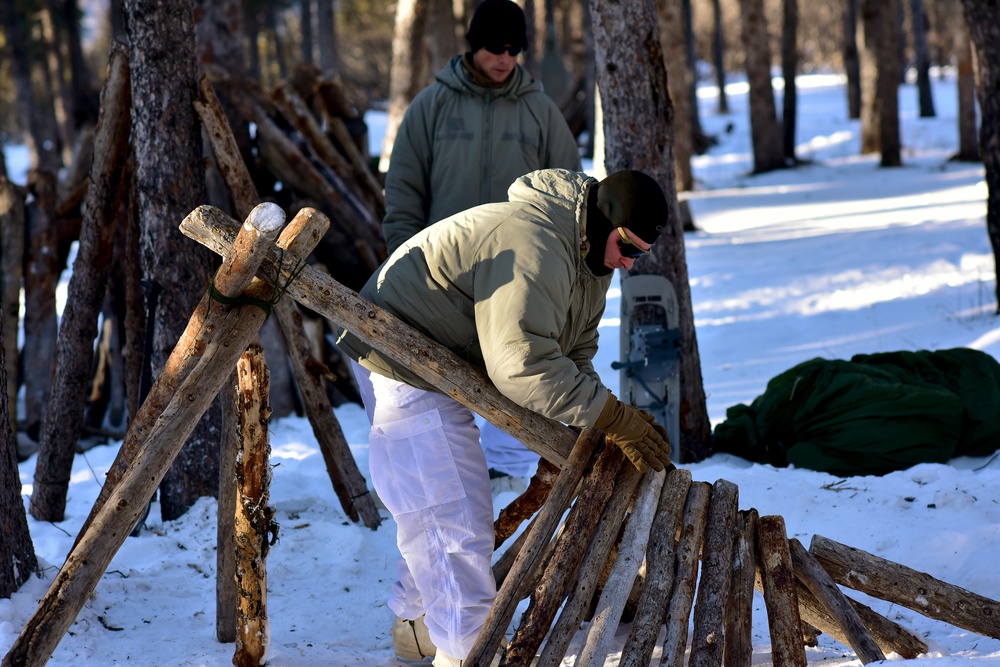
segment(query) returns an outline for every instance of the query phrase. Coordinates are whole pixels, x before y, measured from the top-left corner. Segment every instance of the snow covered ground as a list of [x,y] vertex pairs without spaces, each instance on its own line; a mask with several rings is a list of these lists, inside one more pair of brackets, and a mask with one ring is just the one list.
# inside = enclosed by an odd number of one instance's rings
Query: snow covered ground
[[[718,424],[731,404],[751,402],[773,376],[802,361],[882,351],[973,347],[1000,359],[1000,320],[995,315],[993,261],[984,224],[986,189],[981,165],[948,162],[957,145],[956,94],[953,78],[934,80],[936,119],[917,118],[915,88],[901,87],[903,168],[879,169],[877,156],[859,156],[859,122],[847,120],[845,87],[838,77],[812,76],[800,78],[797,155],[812,162],[796,169],[752,177],[745,85],[728,87],[731,114],[717,116],[713,89],[702,90],[702,122],[707,132],[719,134],[720,144],[693,162],[699,189],[689,197],[699,231],[686,235],[686,248],[709,415]],[[806,470],[778,469],[721,454],[689,467],[697,481],[731,480],[740,488],[740,508],[784,516],[788,533],[807,545],[814,533],[857,547],[998,600],[1000,580],[994,568],[1000,545],[1000,462],[993,457],[921,465],[882,477],[841,478]],[[395,527],[390,518],[375,532],[349,521],[338,505],[307,420],[288,417],[271,423],[274,475],[271,495],[281,534],[268,559],[270,664],[281,667],[397,666],[388,631],[393,617],[384,600],[393,577]],[[128,539],[50,661],[52,666],[97,667],[116,665],[218,667],[231,664],[233,645],[215,642],[215,500],[203,499],[182,519],[163,523],[155,506],[141,536]],[[116,453],[114,444],[77,456],[63,523],[29,523],[43,570],[9,600],[0,600],[0,653],[8,650],[64,560]],[[959,665],[1000,666],[1000,642],[857,593],[858,598],[924,638],[931,650],[912,664],[933,667]],[[610,387],[616,390],[620,296],[617,283],[611,287],[596,366]],[[361,406],[347,405],[335,410],[362,471],[367,475],[367,423]],[[823,635],[818,647],[806,650],[811,665],[858,665],[854,651]],[[754,664],[770,664],[770,643],[762,598],[757,595],[754,611]],[[25,500],[30,495],[35,458],[20,465]],[[373,146],[380,144],[381,117],[371,116]],[[9,152],[8,163],[18,181],[17,163]],[[514,496],[501,494],[498,509]]]

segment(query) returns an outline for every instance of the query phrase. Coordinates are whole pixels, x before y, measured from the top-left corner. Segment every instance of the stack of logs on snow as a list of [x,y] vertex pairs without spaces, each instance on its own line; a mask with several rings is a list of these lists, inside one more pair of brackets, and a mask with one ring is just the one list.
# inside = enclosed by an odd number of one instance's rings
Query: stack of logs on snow
[[[755,588],[763,593],[771,639],[771,658],[774,665],[806,665],[805,647],[821,631],[852,648],[863,663],[881,660],[891,652],[910,659],[929,649],[919,636],[844,594],[837,583],[984,636],[1000,638],[1000,603],[898,564],[818,535],[814,536],[808,551],[796,538],[787,538],[783,517],[738,510],[738,490],[730,481],[694,482],[686,469],[640,476],[614,447],[585,431],[559,476],[537,475],[525,496],[549,495],[529,528],[496,564],[497,579],[503,582],[486,625],[466,664],[486,665],[497,650],[519,602],[530,595],[530,602],[507,648],[503,665],[559,666],[574,640],[577,667],[604,665],[608,656],[617,655],[617,665],[634,667],[651,665],[661,632],[665,632],[656,665],[683,665],[690,640],[688,665],[752,665],[751,611]],[[615,638],[621,618],[633,621],[626,639]],[[582,641],[576,635],[587,619],[591,623]],[[510,532],[499,519],[498,538]],[[693,632],[687,636],[693,608]]]

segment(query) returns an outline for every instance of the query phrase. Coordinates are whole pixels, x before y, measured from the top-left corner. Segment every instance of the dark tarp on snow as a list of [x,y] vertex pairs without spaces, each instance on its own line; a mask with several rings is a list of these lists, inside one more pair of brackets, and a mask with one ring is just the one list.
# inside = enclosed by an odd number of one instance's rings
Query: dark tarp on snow
[[747,406],[739,404],[727,409],[727,419],[715,428],[715,450],[778,466],[790,465],[844,476],[887,473],[923,462],[946,462],[956,456],[984,456],[1000,448],[1000,364],[991,356],[978,350],[960,348],[936,351],[906,351],[854,356],[850,361],[816,358],[796,366],[770,380],[764,393]]

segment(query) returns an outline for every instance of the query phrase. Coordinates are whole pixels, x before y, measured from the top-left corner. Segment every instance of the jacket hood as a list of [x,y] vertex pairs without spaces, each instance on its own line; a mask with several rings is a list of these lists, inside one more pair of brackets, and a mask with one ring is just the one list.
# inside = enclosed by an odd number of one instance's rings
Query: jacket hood
[[504,85],[497,87],[486,87],[475,82],[469,75],[462,63],[464,55],[455,55],[436,75],[436,80],[445,85],[459,92],[465,92],[482,97],[510,97],[515,98],[528,93],[541,91],[541,84],[537,81],[520,65],[516,65],[510,77]]
[[586,263],[582,261],[590,251],[591,243],[587,237],[587,192],[598,183],[597,179],[582,173],[563,170],[550,169],[533,172],[517,178],[508,190],[509,201],[529,203],[543,211],[549,218],[560,219],[566,216],[565,211],[560,215],[559,210],[567,211],[576,222],[581,268],[591,275],[597,277]]

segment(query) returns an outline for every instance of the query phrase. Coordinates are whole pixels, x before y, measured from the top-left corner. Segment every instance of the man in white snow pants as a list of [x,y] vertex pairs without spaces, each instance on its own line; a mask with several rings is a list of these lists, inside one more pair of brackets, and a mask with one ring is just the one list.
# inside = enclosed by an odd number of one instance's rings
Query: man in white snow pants
[[[669,461],[670,446],[664,429],[647,413],[620,402],[602,383],[591,362],[597,350],[598,330],[614,268],[629,269],[636,258],[648,252],[667,222],[669,209],[658,183],[639,171],[619,171],[600,182],[579,172],[549,168],[524,175],[509,188],[508,202],[477,206],[428,227],[400,246],[367,282],[360,294],[484,370],[501,393],[529,410],[573,426],[602,429],[640,470],[661,470]],[[369,463],[373,486],[396,521],[401,558],[389,605],[398,617],[392,632],[397,655],[413,659],[434,655],[434,667],[458,666],[474,645],[497,591],[490,565],[494,542],[492,497],[485,458],[471,411],[351,334],[342,331],[338,344],[355,362],[355,370],[371,424]]]

